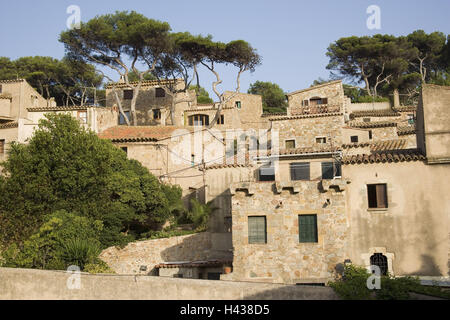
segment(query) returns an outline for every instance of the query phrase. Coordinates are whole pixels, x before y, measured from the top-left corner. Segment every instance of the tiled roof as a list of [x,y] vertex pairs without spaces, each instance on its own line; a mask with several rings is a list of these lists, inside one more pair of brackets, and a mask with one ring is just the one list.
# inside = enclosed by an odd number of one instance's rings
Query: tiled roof
[[[218,109],[219,108],[212,107],[210,108],[203,108],[195,109],[197,108],[189,109],[184,110],[184,112],[195,112],[210,111],[214,111],[212,110],[217,111]],[[233,109],[233,107],[227,107],[223,106],[222,109],[223,110],[229,109]]]
[[56,106],[52,107],[31,107],[26,109],[31,112],[59,111],[68,111],[81,110],[85,110],[89,108],[94,108],[97,106]]
[[10,128],[14,128],[18,127],[18,122],[6,122],[8,123],[4,123],[0,124],[0,129]]
[[0,80],[0,83],[7,83],[22,82],[26,80],[24,79],[7,79],[5,80]]
[[120,126],[116,126],[105,130],[97,135],[101,138],[110,140],[114,142],[140,142],[157,141],[165,138],[169,138],[175,130],[179,129],[190,130],[184,127],[168,126],[130,126],[122,125]]
[[[155,86],[162,85],[173,84],[177,81],[175,80],[170,80],[165,79],[161,80],[151,80],[143,81],[141,85],[142,87]],[[114,83],[109,83],[105,85],[105,88],[109,89],[113,87],[113,86],[117,88],[125,88],[129,86],[126,83],[122,82],[118,82]],[[132,86],[136,86],[138,83],[138,81],[128,82]],[[178,79],[178,81],[183,81],[180,79]]]
[[352,119],[360,117],[391,117],[400,116],[401,114],[397,112],[393,111],[395,110],[385,109],[387,110],[380,110],[360,111],[356,111],[351,113],[350,115],[350,119]]
[[375,121],[371,122],[355,122],[349,123],[350,127],[361,128],[374,128],[389,127],[393,127],[397,126],[397,123],[396,122],[388,121]]
[[12,97],[10,94],[4,93],[5,94],[0,94],[0,99],[10,99],[11,101]]
[[400,137],[400,135],[404,135],[415,134],[416,132],[416,130],[415,125],[413,126],[398,126],[397,129],[397,133]]
[[336,81],[332,81],[321,84],[304,89],[299,90],[289,93],[286,94],[286,96],[288,96],[311,90],[312,90],[323,87],[333,84],[335,84],[343,81],[341,80],[334,80]]
[[346,149],[353,148],[369,147],[372,152],[391,150],[404,149],[404,148],[406,144],[406,140],[400,139],[396,139],[394,140],[379,141],[373,142],[366,142],[356,143],[344,144],[343,143],[342,148]]
[[172,262],[168,262],[162,263],[155,265],[155,268],[159,269],[160,268],[169,268],[190,267],[204,267],[221,266],[226,264],[230,264],[233,262],[229,260],[208,260],[206,261],[186,261]]
[[417,110],[417,107],[415,106],[401,106],[394,109],[397,112],[412,112]]
[[416,149],[403,149],[401,150],[395,150],[379,152],[374,153],[370,154],[361,154],[345,156],[343,157],[342,162],[344,164],[358,164],[381,163],[386,163],[410,161],[421,161],[427,159],[421,152]]
[[260,116],[263,117],[279,116],[287,116],[287,113],[264,113]]
[[341,112],[332,112],[330,113],[324,113],[308,114],[292,116],[281,116],[269,117],[270,122],[271,121],[290,120],[294,119],[311,118],[319,117],[336,116],[340,116],[344,114]]

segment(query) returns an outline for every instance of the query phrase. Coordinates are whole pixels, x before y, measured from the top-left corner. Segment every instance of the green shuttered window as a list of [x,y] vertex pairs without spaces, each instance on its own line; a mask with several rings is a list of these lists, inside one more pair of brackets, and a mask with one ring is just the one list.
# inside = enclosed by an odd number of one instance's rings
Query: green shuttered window
[[266,221],[266,217],[264,216],[249,216],[248,219],[248,240],[250,244],[257,243],[265,243],[267,242]]
[[318,242],[317,221],[317,215],[313,214],[314,215],[300,215],[298,216],[299,222],[299,242],[303,243],[306,242]]

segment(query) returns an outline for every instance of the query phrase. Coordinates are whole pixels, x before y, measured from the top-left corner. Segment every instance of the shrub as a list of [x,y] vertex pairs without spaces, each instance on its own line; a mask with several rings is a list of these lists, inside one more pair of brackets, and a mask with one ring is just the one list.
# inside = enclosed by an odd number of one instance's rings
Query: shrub
[[95,263],[89,263],[84,266],[84,271],[92,274],[107,273],[115,273],[106,263],[100,260],[99,260]]
[[101,250],[98,244],[89,240],[85,239],[77,238],[72,238],[74,239],[69,239],[63,243],[62,254],[63,259],[66,264],[79,266],[83,271],[86,264],[92,264],[97,262],[98,258],[97,258],[101,251]]
[[193,223],[197,231],[203,231],[207,229],[208,224],[210,216],[216,208],[212,206],[212,202],[210,202],[203,204],[196,199],[191,199],[192,210],[188,212],[187,216],[189,220]]

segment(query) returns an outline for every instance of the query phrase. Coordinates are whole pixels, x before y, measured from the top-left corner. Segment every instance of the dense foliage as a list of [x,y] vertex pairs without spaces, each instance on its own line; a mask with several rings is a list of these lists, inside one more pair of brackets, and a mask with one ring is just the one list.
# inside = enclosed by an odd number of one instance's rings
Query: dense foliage
[[410,292],[412,292],[441,297],[449,299],[450,295],[448,291],[444,291],[440,288],[436,286],[427,286],[421,285],[419,279],[415,277],[400,277],[396,278],[390,275],[385,276],[381,276],[380,289],[376,289],[370,290],[367,286],[367,281],[370,275],[367,269],[352,265],[346,265],[344,271],[342,278],[334,282],[328,284],[333,288],[340,298],[348,300],[403,300],[412,299]]
[[[48,114],[47,119],[41,120],[39,127],[27,145],[13,144],[7,161],[3,163],[5,177],[0,177],[0,240],[4,247],[14,244],[24,251],[48,245],[40,240],[54,239],[58,244],[51,244],[57,252],[65,245],[76,247],[79,252],[83,246],[82,242],[61,243],[58,239],[69,240],[74,238],[63,234],[68,233],[79,236],[80,241],[88,240],[100,247],[126,243],[140,237],[140,234],[156,228],[168,220],[181,205],[181,192],[178,186],[163,185],[137,161],[128,159],[123,151],[115,147],[108,141],[99,139],[96,134],[81,127],[77,120],[65,114]],[[42,267],[48,264],[46,257],[42,263],[32,262],[33,267]],[[55,261],[70,261],[55,253]],[[71,225],[72,220],[77,220],[80,230]],[[96,234],[84,234],[87,230],[96,231]],[[67,218],[60,210],[65,210]],[[43,236],[52,233],[51,237]]]
[[248,90],[248,93],[253,94],[257,94],[262,96],[263,113],[285,113],[287,108],[287,103],[285,94],[283,90],[277,84],[270,82],[256,81],[255,83],[251,84]]

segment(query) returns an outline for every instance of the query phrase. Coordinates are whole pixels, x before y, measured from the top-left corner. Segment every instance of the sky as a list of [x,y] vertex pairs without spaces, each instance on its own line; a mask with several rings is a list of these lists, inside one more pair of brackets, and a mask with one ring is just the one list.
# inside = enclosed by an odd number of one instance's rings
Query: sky
[[[58,59],[64,57],[64,45],[58,41],[60,32],[67,29],[67,20],[71,14],[66,11],[71,4],[80,7],[81,21],[85,22],[94,16],[119,11],[136,11],[150,18],[168,22],[174,32],[187,31],[193,34],[212,35],[214,40],[225,42],[238,39],[248,41],[262,57],[262,64],[252,73],[248,72],[242,76],[241,91],[246,92],[250,84],[258,80],[274,82],[280,85],[283,90],[290,92],[310,86],[314,80],[320,78],[329,79],[329,72],[326,68],[328,61],[326,51],[329,44],[342,37],[381,34],[406,35],[417,29],[422,29],[427,32],[440,31],[450,35],[450,0],[430,0],[426,1],[408,0],[290,0],[230,0],[226,1],[202,0],[172,0],[168,1],[160,0],[106,0],[18,0],[12,1],[0,0],[0,55],[14,59],[24,56],[50,56]],[[220,90],[234,90],[237,69],[229,66],[219,68],[223,81]],[[380,29],[368,29],[367,20],[373,14],[365,12],[371,4],[380,7]],[[211,83],[214,77],[206,70],[201,70],[201,84],[211,93]],[[107,73],[117,79],[119,78],[112,72]]]

